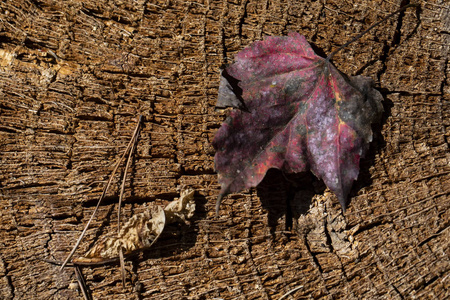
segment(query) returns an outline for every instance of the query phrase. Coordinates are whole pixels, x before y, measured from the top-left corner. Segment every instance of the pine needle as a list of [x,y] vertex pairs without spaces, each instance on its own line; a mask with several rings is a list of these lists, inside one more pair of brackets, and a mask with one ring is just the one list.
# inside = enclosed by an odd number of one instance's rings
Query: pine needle
[[80,244],[88,229],[97,212],[100,205],[107,191],[111,184],[115,174],[122,161],[128,152],[129,152],[133,145],[139,130],[141,121],[142,121],[142,116],[139,117],[138,123],[131,139],[125,151],[117,163],[109,179],[107,184],[104,189],[99,199],[96,207],[92,215],[81,234],[72,250],[63,263],[60,268],[61,272],[70,260],[74,254],[76,250]]

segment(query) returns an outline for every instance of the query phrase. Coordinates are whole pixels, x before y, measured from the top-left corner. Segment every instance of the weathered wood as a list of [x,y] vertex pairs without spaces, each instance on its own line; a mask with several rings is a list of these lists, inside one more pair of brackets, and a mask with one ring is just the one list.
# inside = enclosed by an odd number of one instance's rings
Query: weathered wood
[[[273,299],[332,298],[359,299],[446,298],[450,297],[449,226],[450,158],[449,149],[450,123],[450,78],[449,74],[450,8],[446,0],[420,1],[419,16],[413,8],[378,27],[335,57],[333,62],[343,73],[373,76],[385,97],[385,117],[353,189],[347,212],[343,214],[335,196],[319,187],[297,191],[294,202],[312,200],[310,209],[301,208],[302,214],[294,214],[294,230],[285,232],[283,206],[286,193],[282,184],[268,182],[259,189],[227,197],[221,207],[220,216],[215,220],[214,205],[219,189],[214,171],[212,138],[226,115],[214,111],[221,65],[232,61],[235,53],[250,43],[267,35],[284,35],[291,31],[300,32],[326,54],[399,7],[400,1],[326,1],[181,1],[177,0],[151,1],[94,1],[6,0],[0,6],[0,299],[82,299],[73,270],[69,268],[59,273],[58,267],[40,260],[46,258],[63,259],[71,249],[89,217],[115,162],[124,150],[133,131],[138,114],[145,117],[125,195],[124,218],[139,212],[152,202],[163,206],[178,195],[180,186],[189,185],[197,190],[198,211],[190,226],[170,225],[152,250],[127,262],[127,288],[122,289],[120,269],[113,265],[82,269],[94,299]],[[117,219],[115,203],[119,176],[78,252],[81,256],[100,235],[114,230]],[[271,196],[281,203],[281,209],[269,208]]]

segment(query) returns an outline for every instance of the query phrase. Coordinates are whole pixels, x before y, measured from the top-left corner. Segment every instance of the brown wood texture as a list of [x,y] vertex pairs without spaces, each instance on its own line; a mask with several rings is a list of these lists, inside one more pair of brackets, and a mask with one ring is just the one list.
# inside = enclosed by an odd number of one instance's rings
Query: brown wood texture
[[[130,139],[138,116],[143,115],[143,126],[126,186],[124,218],[143,211],[148,204],[165,205],[178,195],[183,184],[196,189],[197,213],[189,225],[169,225],[153,248],[126,261],[127,286],[122,288],[119,266],[111,265],[82,268],[89,290],[95,299],[442,299],[450,297],[449,227],[450,185],[450,78],[449,74],[450,24],[450,3],[445,0],[420,1],[420,9],[410,9],[376,28],[334,58],[334,65],[348,75],[362,74],[374,78],[385,98],[385,115],[369,154],[362,162],[360,176],[352,191],[347,211],[343,213],[335,197],[327,191],[298,190],[295,199],[303,202],[302,214],[295,214],[293,230],[285,231],[285,190],[275,179],[255,189],[227,197],[222,204],[219,217],[215,220],[214,207],[219,188],[214,170],[212,138],[227,114],[214,109],[219,81],[220,66],[232,62],[234,55],[252,42],[268,35],[285,35],[290,31],[300,32],[325,55],[401,5],[399,0],[328,1],[178,0],[95,1],[5,0],[0,5],[0,299],[83,299],[72,268],[62,270],[41,259],[64,259],[82,231],[111,172]],[[117,202],[120,179],[118,175],[93,224],[76,255],[80,256],[102,235],[115,230]],[[282,204],[279,213],[271,205],[278,202]]]

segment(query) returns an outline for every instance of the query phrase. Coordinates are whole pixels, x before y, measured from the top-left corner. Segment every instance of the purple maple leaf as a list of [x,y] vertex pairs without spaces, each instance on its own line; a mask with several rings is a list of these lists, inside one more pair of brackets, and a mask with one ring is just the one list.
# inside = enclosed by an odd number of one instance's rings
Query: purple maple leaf
[[[216,209],[218,210],[221,199],[228,194],[257,186],[270,168],[276,168],[288,173],[296,173],[310,170],[327,185],[329,189],[335,193],[344,209],[349,191],[359,172],[359,163],[372,139],[371,124],[381,117],[383,96],[373,88],[373,82],[371,78],[360,76],[348,77],[341,73],[326,59],[315,54],[305,37],[297,33],[291,33],[286,37],[268,37],[262,41],[255,42],[237,54],[235,62],[225,69],[226,75],[238,81],[238,86],[232,87],[231,83],[222,76],[217,107],[239,106],[240,101],[244,101],[245,110],[234,109],[215,135],[213,145],[216,150],[215,165],[221,187]],[[241,91],[242,95],[232,95],[237,90]]]

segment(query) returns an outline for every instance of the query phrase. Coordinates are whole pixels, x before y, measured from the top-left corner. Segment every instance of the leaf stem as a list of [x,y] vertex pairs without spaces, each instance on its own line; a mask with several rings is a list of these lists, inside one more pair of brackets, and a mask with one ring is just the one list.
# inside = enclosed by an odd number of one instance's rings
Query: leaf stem
[[352,43],[356,41],[362,37],[365,34],[375,27],[384,22],[388,19],[397,14],[411,7],[417,7],[420,5],[415,3],[411,3],[400,8],[396,11],[390,14],[381,20],[375,23],[352,39],[331,53],[330,53],[326,59],[328,61],[329,61],[340,51]]

